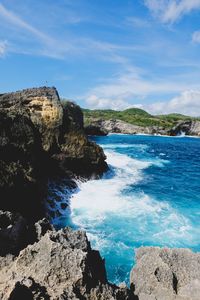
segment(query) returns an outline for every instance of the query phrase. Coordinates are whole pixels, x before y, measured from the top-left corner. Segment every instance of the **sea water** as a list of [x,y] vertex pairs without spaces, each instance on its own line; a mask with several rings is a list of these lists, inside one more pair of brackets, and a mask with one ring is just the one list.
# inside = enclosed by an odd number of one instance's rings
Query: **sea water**
[[200,251],[200,139],[183,137],[167,137],[132,135],[113,135],[103,137],[97,137],[93,139],[103,147],[110,169],[101,179],[78,183],[79,187],[72,195],[70,199],[70,214],[66,215],[64,225],[69,225],[86,231],[93,248],[98,250],[105,259],[108,278],[111,282],[118,283],[125,281],[128,283],[130,271],[135,262],[134,255],[134,250],[141,246],[187,247],[195,251]]

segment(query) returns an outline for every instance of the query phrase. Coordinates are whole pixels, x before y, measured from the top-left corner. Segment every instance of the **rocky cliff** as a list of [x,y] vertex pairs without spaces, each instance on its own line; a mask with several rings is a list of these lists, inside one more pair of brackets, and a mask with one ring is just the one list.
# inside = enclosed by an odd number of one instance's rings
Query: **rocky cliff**
[[182,122],[178,122],[178,124],[172,128],[171,132],[170,130],[170,135],[174,136],[183,134],[191,136],[199,136],[200,138],[200,121],[184,121]]
[[175,136],[183,134],[190,136],[200,136],[200,121],[196,120],[179,121],[173,128],[167,129],[163,127],[157,126],[139,126],[128,123],[120,120],[114,119],[107,120],[99,119],[90,119],[91,124],[85,126],[85,130],[86,134],[91,135],[105,135],[109,133],[135,134],[141,134],[160,135],[164,135]]
[[96,135],[103,135],[102,132],[108,133],[112,133],[133,134],[157,134],[164,135],[169,134],[167,130],[161,127],[155,126],[146,126],[146,127],[134,125],[128,123],[121,120],[114,119],[108,120],[98,119],[94,119],[90,122],[92,123],[84,128],[87,134]]
[[[155,248],[142,248],[137,251],[137,263],[131,274],[131,288],[129,289],[123,284],[119,287],[108,282],[104,262],[98,251],[92,249],[84,231],[74,231],[69,228],[56,231],[47,219],[36,220],[44,217],[43,201],[47,194],[48,181],[63,178],[73,187],[72,177],[76,175],[88,176],[103,172],[107,167],[103,150],[94,143],[89,141],[84,133],[82,112],[78,106],[70,102],[61,103],[56,88],[27,89],[16,93],[0,95],[0,300],[47,300],[77,300],[145,300],[198,300],[200,293],[200,256],[188,250],[174,250]],[[117,121],[110,125],[113,128],[124,125]],[[52,192],[52,197],[56,196]],[[114,129],[116,133],[118,129]]]
[[[83,123],[83,116],[80,108],[75,104],[68,102],[63,105],[55,88],[50,88],[44,87],[24,90],[19,92],[0,95],[0,187],[1,209],[16,211],[20,213],[38,218],[42,217],[43,213],[41,204],[46,192],[47,183],[50,178],[58,175],[67,176],[72,175],[72,172],[82,176],[90,176],[94,174],[99,174],[106,170],[107,166],[102,148],[88,140],[84,132]],[[35,216],[31,213],[37,209]]]

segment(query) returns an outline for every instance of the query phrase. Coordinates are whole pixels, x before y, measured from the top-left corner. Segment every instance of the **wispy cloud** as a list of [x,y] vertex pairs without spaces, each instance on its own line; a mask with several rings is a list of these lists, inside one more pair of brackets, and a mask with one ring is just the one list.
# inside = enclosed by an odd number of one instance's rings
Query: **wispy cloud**
[[42,32],[23,20],[23,19],[18,16],[1,4],[0,5],[0,16],[15,26],[19,27],[31,33],[41,40],[46,43],[52,43],[52,38]]
[[0,41],[0,58],[5,56],[7,49],[7,47],[8,45],[6,41]]
[[199,31],[195,31],[192,36],[192,41],[196,43],[200,43],[200,29]]
[[194,10],[199,10],[200,8],[200,0],[182,0],[178,1],[174,0],[145,0],[145,4],[149,9],[155,17],[157,17],[161,22],[166,23],[174,23],[185,15],[189,13]]
[[179,95],[168,101],[162,102],[157,102],[150,105],[141,105],[140,108],[142,108],[148,111],[153,114],[160,114],[175,113],[179,113],[192,116],[200,116],[200,90],[186,90]]
[[138,28],[146,28],[151,27],[151,23],[149,21],[142,18],[136,17],[127,17],[126,19],[126,23],[130,26],[132,26]]
[[[173,78],[166,80],[166,78],[161,80],[157,78],[147,79],[136,69],[124,73],[116,77],[114,77],[110,80],[89,90],[87,94],[83,97],[85,100],[87,106],[94,109],[96,108],[121,110],[133,106],[142,107],[147,109],[153,113],[165,113],[165,102],[157,102],[154,104],[148,105],[144,105],[147,98],[154,97],[161,95],[170,97],[171,94],[175,94],[182,93],[180,97],[174,99],[169,104],[167,111],[172,111],[178,109],[178,104],[180,104],[180,111],[185,113],[194,100],[194,104],[200,106],[200,92],[197,93],[193,92],[183,92],[189,88],[195,91],[198,89],[199,85],[195,83],[186,83],[181,80],[179,81],[176,77],[176,82]],[[189,112],[191,113],[193,106],[191,106]],[[184,110],[181,104],[181,102],[184,103]]]

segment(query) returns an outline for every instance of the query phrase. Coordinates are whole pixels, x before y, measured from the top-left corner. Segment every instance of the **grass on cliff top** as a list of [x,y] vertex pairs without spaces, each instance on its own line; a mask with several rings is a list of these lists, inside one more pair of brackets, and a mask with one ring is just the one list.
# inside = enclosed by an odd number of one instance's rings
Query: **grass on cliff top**
[[106,120],[113,119],[118,119],[134,125],[137,125],[145,127],[148,126],[157,126],[165,128],[171,128],[179,121],[194,120],[199,119],[200,121],[200,118],[194,118],[187,116],[179,114],[173,113],[175,114],[159,115],[154,116],[143,110],[138,108],[131,108],[123,111],[105,110],[95,110],[83,109],[85,124],[86,125],[90,124],[91,123],[93,119],[102,119]]

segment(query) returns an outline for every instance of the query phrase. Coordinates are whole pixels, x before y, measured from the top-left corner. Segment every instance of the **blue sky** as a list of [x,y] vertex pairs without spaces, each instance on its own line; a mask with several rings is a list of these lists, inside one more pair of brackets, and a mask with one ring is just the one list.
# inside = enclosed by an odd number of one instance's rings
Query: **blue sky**
[[57,87],[60,96],[74,100],[83,107],[122,109],[134,106],[143,108],[154,114],[176,112],[200,116],[200,0],[39,0],[0,0],[0,93],[18,90],[23,88],[48,85]]

